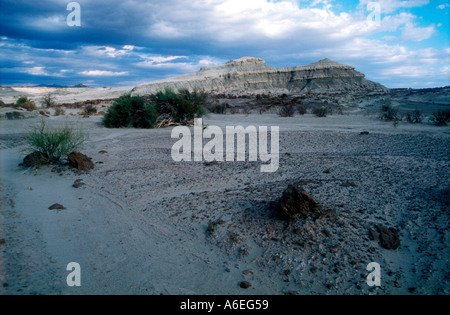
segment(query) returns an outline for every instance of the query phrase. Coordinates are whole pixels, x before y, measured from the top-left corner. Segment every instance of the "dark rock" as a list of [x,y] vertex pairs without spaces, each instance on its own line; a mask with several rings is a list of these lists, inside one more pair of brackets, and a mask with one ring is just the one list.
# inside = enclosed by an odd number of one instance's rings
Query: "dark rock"
[[398,235],[398,231],[394,228],[387,228],[381,225],[376,225],[376,227],[380,233],[380,238],[382,247],[386,249],[397,249],[400,245],[400,240]]
[[210,167],[214,166],[218,166],[220,164],[216,161],[212,161],[214,162],[207,162],[206,161],[205,166]]
[[380,235],[380,234],[373,230],[374,229],[369,229],[369,239],[372,240],[378,240]]
[[290,185],[284,192],[276,207],[277,211],[283,219],[290,220],[295,219],[302,215],[306,215],[314,213],[317,211],[317,204],[311,196],[298,184],[296,185]]
[[75,181],[73,185],[74,188],[79,188],[85,185],[85,183],[83,183],[82,179],[79,179]]
[[38,167],[44,165],[50,164],[50,162],[48,158],[43,154],[40,152],[36,151],[28,155],[24,158],[23,165],[29,167]]
[[4,239],[0,239],[0,245],[2,245],[6,243],[6,240]]
[[102,150],[98,152],[100,153],[98,154],[107,154],[108,152],[104,150]]
[[286,292],[285,295],[288,296],[294,296],[299,295],[299,292],[295,291],[288,291],[290,292]]
[[247,288],[251,287],[251,283],[247,281],[243,281],[240,283],[240,287],[244,289],[249,289]]
[[81,171],[88,171],[94,168],[94,164],[92,161],[92,159],[78,152],[72,152],[68,157],[69,163],[71,167],[76,168]]
[[65,210],[66,208],[64,206],[57,203],[55,203],[55,204],[49,207],[48,209],[51,210]]
[[371,134],[367,131],[364,131],[359,134],[363,135],[367,135]]

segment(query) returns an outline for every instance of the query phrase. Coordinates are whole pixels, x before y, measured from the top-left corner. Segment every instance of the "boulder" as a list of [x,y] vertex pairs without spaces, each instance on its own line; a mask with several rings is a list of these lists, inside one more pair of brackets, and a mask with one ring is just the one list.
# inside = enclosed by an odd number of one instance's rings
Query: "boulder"
[[400,240],[398,235],[398,231],[394,228],[387,228],[381,225],[376,225],[376,227],[380,233],[380,238],[382,247],[386,249],[397,249],[400,245]]
[[88,171],[94,168],[94,163],[93,163],[91,158],[90,158],[85,155],[78,152],[74,152],[68,155],[68,160],[71,167],[76,168],[81,171]]
[[310,194],[303,189],[299,183],[295,185],[291,185],[284,191],[282,196],[278,202],[276,209],[279,214],[283,219],[290,220],[295,219],[300,216],[313,214],[317,212],[318,206],[314,199],[310,195]]

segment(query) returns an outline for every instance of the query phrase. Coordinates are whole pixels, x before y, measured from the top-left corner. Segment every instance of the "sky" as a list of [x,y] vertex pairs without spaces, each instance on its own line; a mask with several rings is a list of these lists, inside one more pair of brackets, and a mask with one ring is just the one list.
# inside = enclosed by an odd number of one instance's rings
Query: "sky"
[[263,58],[271,67],[306,65],[326,58],[353,66],[370,80],[378,82],[390,88],[426,88],[450,85],[450,48],[449,39],[450,17],[450,0],[179,0],[149,1],[127,0],[77,0],[78,7],[68,6],[71,1],[55,0],[0,0],[0,86],[74,85],[81,84],[94,87],[113,86],[131,86],[197,71],[203,66],[221,65],[230,60],[247,56]]

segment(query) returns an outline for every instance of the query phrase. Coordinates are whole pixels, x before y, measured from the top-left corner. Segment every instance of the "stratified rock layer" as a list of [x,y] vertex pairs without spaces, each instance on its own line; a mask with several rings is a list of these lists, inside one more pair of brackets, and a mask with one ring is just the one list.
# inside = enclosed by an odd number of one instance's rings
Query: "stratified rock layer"
[[345,65],[326,59],[309,65],[283,68],[275,68],[268,66],[261,58],[246,57],[230,61],[221,66],[204,67],[195,73],[140,85],[132,89],[132,94],[144,95],[154,93],[171,87],[173,90],[186,89],[192,90],[197,89],[210,94],[226,94],[240,96],[246,95],[294,93],[298,94],[315,93],[340,92],[374,93],[387,92],[387,88],[377,83],[365,79],[365,75],[357,71],[351,66]]

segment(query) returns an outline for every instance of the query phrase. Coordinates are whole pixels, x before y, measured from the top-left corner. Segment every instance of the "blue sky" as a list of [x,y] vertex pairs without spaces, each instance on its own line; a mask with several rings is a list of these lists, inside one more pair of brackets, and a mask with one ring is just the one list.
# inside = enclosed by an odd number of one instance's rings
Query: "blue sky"
[[[379,82],[391,88],[402,87],[424,88],[450,85],[450,65],[449,22],[450,0],[271,0],[173,0],[157,1],[119,0],[78,0],[81,10],[81,27],[67,25],[67,16],[72,12],[67,10],[68,1],[54,0],[27,1],[19,0],[0,0],[0,85],[73,85],[81,83],[90,86],[132,86],[142,83],[197,71],[203,66],[220,65],[232,59],[248,56],[263,58],[270,66],[278,67],[304,65],[326,58],[354,66],[359,71],[365,73],[368,79]],[[379,12],[379,24],[375,18]]]

